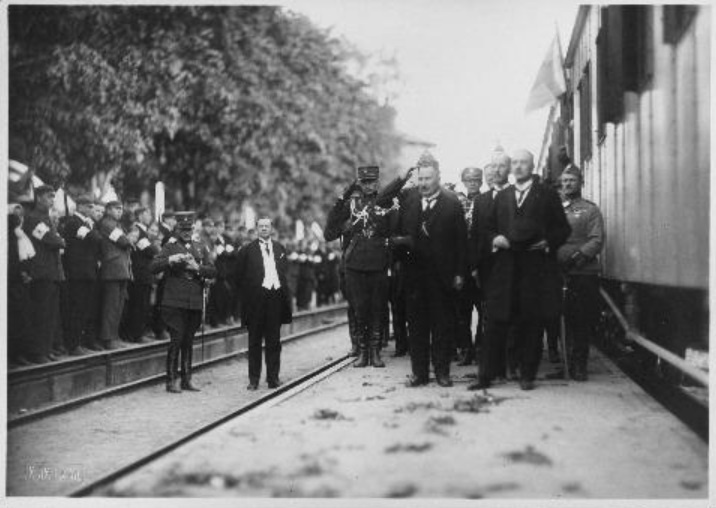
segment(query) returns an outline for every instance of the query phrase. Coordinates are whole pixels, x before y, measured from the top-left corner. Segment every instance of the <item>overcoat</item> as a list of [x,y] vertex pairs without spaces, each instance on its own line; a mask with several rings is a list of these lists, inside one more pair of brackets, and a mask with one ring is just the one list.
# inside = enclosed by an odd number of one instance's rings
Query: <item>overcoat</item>
[[[492,266],[486,289],[486,313],[492,320],[507,321],[517,312],[525,319],[547,319],[557,317],[561,311],[562,299],[562,282],[556,257],[557,250],[567,239],[571,230],[558,195],[554,190],[535,181],[521,207],[517,207],[514,185],[508,187],[496,194],[494,205],[488,218],[486,239],[491,247],[494,237],[504,235],[511,242],[511,248],[497,250],[492,255]],[[548,250],[530,250],[530,246],[542,239],[547,240]]]

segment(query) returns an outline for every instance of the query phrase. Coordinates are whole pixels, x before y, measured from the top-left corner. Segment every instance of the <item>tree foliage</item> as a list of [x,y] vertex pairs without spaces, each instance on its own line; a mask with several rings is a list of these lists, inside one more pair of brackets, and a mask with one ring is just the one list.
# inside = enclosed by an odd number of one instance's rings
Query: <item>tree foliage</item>
[[136,195],[161,180],[174,191],[167,199],[177,207],[194,207],[202,211],[237,209],[247,199],[261,212],[274,212],[285,227],[294,218],[322,220],[328,196],[351,179],[356,165],[376,163],[391,171],[399,149],[399,139],[394,130],[394,109],[377,101],[368,91],[368,84],[346,71],[356,51],[298,14],[276,7],[222,6],[14,6],[9,7],[10,51],[10,132],[12,140],[27,146],[26,159],[45,180],[85,188],[93,175],[116,171],[115,182],[123,195]]

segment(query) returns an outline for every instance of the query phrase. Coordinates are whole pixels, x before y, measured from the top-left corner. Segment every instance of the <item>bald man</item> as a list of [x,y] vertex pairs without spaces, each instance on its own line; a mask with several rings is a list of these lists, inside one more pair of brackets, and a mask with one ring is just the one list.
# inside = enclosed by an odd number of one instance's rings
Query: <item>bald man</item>
[[469,389],[481,389],[489,387],[499,368],[499,352],[504,348],[510,324],[516,326],[516,352],[520,375],[520,387],[524,390],[533,390],[542,352],[542,334],[544,321],[559,315],[561,308],[561,286],[556,253],[569,237],[571,230],[558,195],[553,189],[538,182],[534,177],[534,157],[528,150],[518,150],[511,156],[511,169],[516,183],[497,193],[486,226],[487,240],[492,252],[492,269],[486,285],[486,302],[487,326],[478,379]]

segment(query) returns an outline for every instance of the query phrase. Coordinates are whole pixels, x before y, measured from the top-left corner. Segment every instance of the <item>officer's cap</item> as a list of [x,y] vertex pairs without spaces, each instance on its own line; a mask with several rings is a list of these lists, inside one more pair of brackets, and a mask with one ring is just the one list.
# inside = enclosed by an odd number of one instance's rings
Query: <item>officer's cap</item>
[[174,215],[176,219],[177,223],[177,228],[181,230],[188,230],[192,229],[194,224],[195,218],[195,212],[191,211],[183,211],[181,212],[176,212]]
[[562,173],[562,175],[571,175],[576,176],[581,182],[583,179],[582,171],[577,167],[572,164],[571,164],[565,168]]
[[357,168],[357,177],[359,181],[374,181],[378,179],[379,175],[379,166],[361,166]]

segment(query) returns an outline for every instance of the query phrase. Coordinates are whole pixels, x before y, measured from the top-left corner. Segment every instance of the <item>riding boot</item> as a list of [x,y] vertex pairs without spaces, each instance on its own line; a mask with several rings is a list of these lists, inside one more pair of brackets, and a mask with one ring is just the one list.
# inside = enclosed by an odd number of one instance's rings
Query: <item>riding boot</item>
[[178,344],[174,341],[170,343],[167,355],[167,365],[166,363],[167,372],[166,391],[173,393],[180,393],[181,391],[178,385],[179,349]]
[[182,365],[181,372],[181,389],[188,391],[200,391],[199,388],[192,384],[191,380],[192,374],[192,356],[193,350],[190,344],[190,347],[186,348],[182,351],[182,356],[181,361]]
[[380,352],[381,336],[375,338],[371,341],[370,348],[370,363],[373,367],[378,368],[382,368],[386,366],[381,359]]

